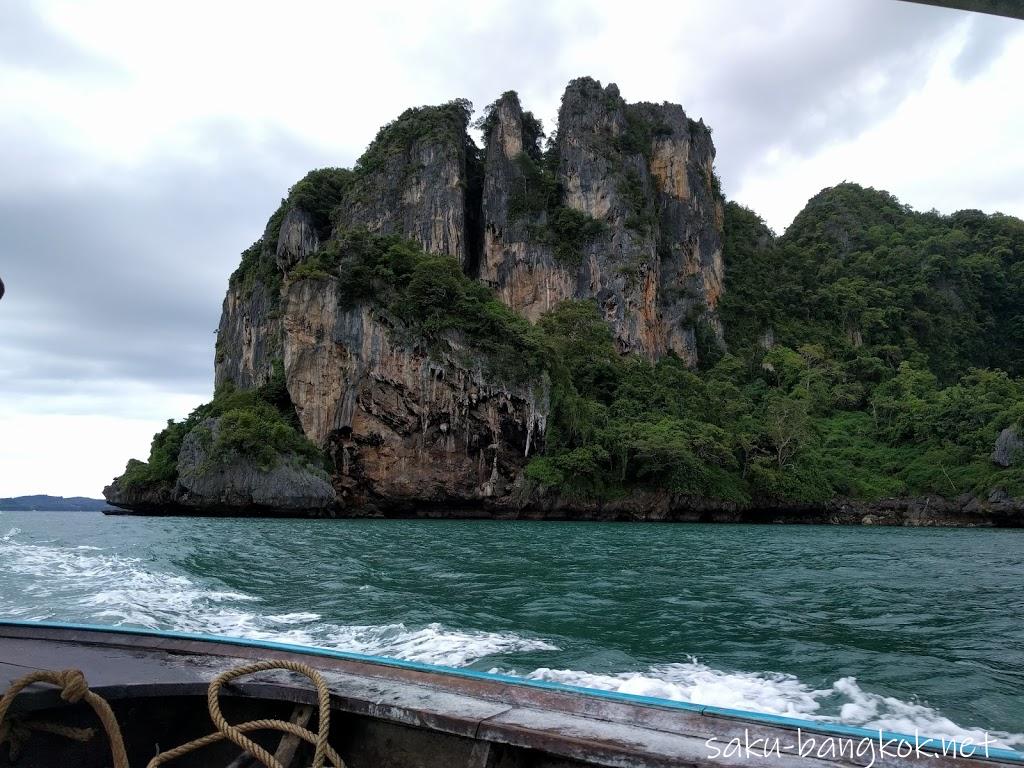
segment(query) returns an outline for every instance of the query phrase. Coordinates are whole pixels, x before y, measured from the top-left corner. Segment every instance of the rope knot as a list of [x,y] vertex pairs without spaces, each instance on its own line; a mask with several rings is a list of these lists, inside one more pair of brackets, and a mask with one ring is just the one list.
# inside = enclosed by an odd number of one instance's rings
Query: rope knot
[[72,669],[67,669],[58,673],[58,678],[61,689],[61,698],[70,703],[76,703],[82,700],[89,691],[89,688],[83,674],[80,670]]

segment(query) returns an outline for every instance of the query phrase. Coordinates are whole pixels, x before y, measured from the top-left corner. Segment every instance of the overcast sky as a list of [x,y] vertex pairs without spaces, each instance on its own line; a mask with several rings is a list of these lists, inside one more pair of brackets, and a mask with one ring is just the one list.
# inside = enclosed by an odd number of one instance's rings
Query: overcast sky
[[369,3],[98,0],[65,2],[1,0],[0,16],[0,273],[8,288],[0,307],[0,497],[33,493],[96,496],[131,456],[145,458],[152,434],[169,418],[180,418],[211,395],[214,333],[228,276],[290,185],[312,167],[351,165],[379,127],[409,106],[466,97],[480,108],[511,87],[550,129],[566,82],[583,74],[617,84],[627,101],[673,101],[713,127],[724,192],[761,213],[781,233],[811,194],[845,179],[887,189],[914,207],[949,212],[966,207],[1024,215],[1024,23],[887,0],[676,0],[660,4],[644,2]]

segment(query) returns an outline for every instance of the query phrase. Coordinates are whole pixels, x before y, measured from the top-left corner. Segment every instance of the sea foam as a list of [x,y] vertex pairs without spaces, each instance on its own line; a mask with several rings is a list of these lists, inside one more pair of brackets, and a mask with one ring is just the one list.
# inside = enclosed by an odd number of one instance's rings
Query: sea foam
[[271,613],[259,611],[260,598],[242,592],[199,583],[186,576],[151,569],[139,558],[104,554],[94,548],[60,547],[49,544],[22,544],[15,541],[19,530],[13,529],[0,540],[0,557],[10,573],[24,577],[16,601],[0,592],[0,615],[37,620],[51,619],[241,637],[399,658],[418,662],[455,667],[466,666],[490,655],[532,651],[559,650],[549,642],[508,632],[493,632],[447,628],[437,623],[412,628],[398,622],[376,625],[345,625],[331,622],[314,612]]
[[[791,675],[767,672],[725,672],[691,660],[684,663],[656,665],[642,672],[625,672],[614,674],[598,674],[572,670],[539,668],[522,676],[531,679],[650,697],[861,727],[869,730],[908,734],[920,733],[925,738],[953,740],[972,739],[974,743],[982,743],[986,733],[983,729],[963,727],[926,705],[868,692],[861,688],[854,677],[841,677],[825,689],[812,688]],[[1024,734],[988,730],[989,738],[995,740],[994,746],[1014,748],[1024,747]]]

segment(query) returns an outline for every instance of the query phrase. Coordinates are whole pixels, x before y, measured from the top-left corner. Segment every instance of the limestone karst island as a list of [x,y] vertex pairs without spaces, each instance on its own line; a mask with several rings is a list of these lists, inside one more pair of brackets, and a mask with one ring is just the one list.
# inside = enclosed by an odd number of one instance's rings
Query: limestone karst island
[[133,460],[104,493],[110,504],[139,513],[183,514],[394,515],[682,520],[771,520],[892,524],[1019,525],[1024,517],[1024,311],[1024,221],[968,209],[950,215],[914,211],[886,192],[844,181],[815,195],[780,238],[754,212],[724,198],[717,179],[711,127],[690,118],[678,104],[627,103],[617,88],[585,77],[569,83],[550,134],[511,90],[474,117],[468,101],[409,109],[383,128],[353,168],[316,169],[295,184],[230,278],[215,346],[215,399],[156,435],[147,462]]

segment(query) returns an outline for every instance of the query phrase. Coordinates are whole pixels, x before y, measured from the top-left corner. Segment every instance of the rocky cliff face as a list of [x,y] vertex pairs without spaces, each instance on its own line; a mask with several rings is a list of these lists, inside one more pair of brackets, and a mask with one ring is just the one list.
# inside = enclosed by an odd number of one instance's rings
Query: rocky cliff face
[[278,286],[260,281],[247,285],[231,285],[223,303],[215,355],[215,386],[220,387],[229,383],[243,389],[252,389],[264,383],[270,374],[272,361],[281,357],[282,343],[282,328],[279,315],[281,298]]
[[400,234],[417,242],[428,252],[452,255],[469,270],[476,252],[473,210],[479,184],[474,167],[475,150],[466,133],[471,108],[458,101],[447,105],[409,110],[395,122],[384,127],[360,162],[360,173],[345,197],[345,204],[337,209],[336,226],[340,228],[363,227],[374,233]]
[[575,278],[572,271],[557,262],[552,244],[539,241],[535,234],[537,227],[545,225],[548,214],[545,206],[541,205],[538,210],[510,211],[512,198],[530,185],[522,163],[539,163],[538,136],[531,135],[516,93],[509,92],[495,103],[493,124],[486,137],[484,183],[482,200],[483,248],[479,269],[479,278],[493,288],[504,303],[532,321],[575,294]]
[[722,205],[713,174],[714,150],[709,130],[673,105],[627,104],[614,88],[583,78],[570,84],[563,98],[555,149],[542,156],[538,125],[510,92],[497,101],[489,118],[482,157],[466,133],[469,111],[463,102],[410,110],[382,129],[357,166],[334,185],[330,223],[296,190],[268,225],[263,238],[246,253],[225,297],[217,344],[216,384],[252,390],[269,380],[274,362],[282,361],[287,391],[306,436],[330,453],[334,467],[333,484],[339,504],[392,507],[415,503],[514,505],[528,456],[542,446],[549,407],[548,385],[543,377],[520,380],[497,376],[457,333],[448,334],[441,345],[426,345],[386,311],[370,302],[346,306],[337,275],[309,272],[342,232],[358,229],[410,238],[428,252],[452,256],[466,273],[492,287],[505,304],[532,322],[567,298],[594,299],[611,325],[620,350],[654,360],[671,353],[696,363],[695,329],[703,323],[719,341],[721,334],[715,308],[721,288]]
[[[613,328],[620,350],[656,360],[671,352],[693,364],[697,357],[695,328],[705,322],[720,344],[722,331],[715,310],[722,284],[722,205],[713,170],[714,149],[708,128],[689,119],[679,105],[626,104],[613,84],[603,89],[598,82],[585,78],[571,82],[563,97],[552,166],[558,204],[534,205],[518,200],[541,172],[532,128],[513,92],[498,100],[487,139],[483,204],[484,241],[480,275],[508,305],[533,320],[567,298],[595,299]],[[599,234],[583,245],[577,261],[559,257],[558,251],[537,232],[556,225],[561,206],[584,214],[601,225]]]
[[306,435],[329,450],[335,469],[334,483],[340,504],[396,508],[411,503],[507,502],[529,456],[541,445],[549,406],[544,380],[507,382],[486,373],[481,360],[453,334],[432,350],[403,338],[402,327],[380,309],[367,304],[343,309],[336,278],[299,280],[287,286],[284,316],[284,366],[288,388]]

